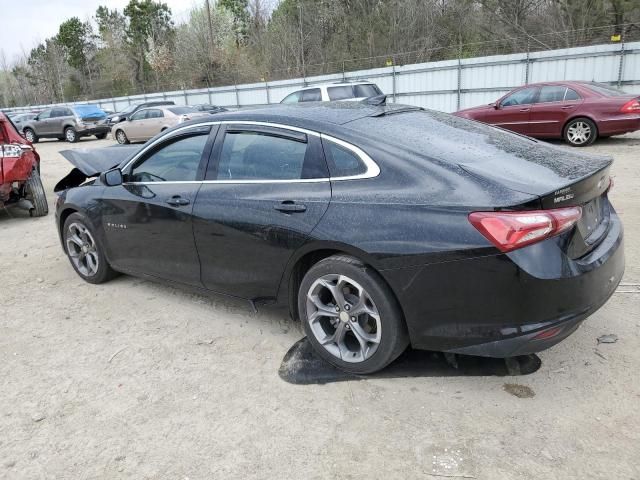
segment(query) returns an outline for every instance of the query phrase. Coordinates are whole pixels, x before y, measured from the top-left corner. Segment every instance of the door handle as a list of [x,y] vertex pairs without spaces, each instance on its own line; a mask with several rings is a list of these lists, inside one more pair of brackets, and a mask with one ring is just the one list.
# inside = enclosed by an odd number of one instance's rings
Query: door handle
[[575,107],[574,105],[571,105],[567,106],[562,106],[561,109],[563,110],[567,110],[571,109]]
[[306,206],[302,204],[295,203],[294,201],[288,200],[274,206],[274,209],[286,213],[302,212],[306,211]]
[[185,206],[190,204],[190,200],[189,200],[178,195],[175,195],[166,200],[166,203],[172,206]]
[[519,110],[521,112],[529,112],[530,110],[530,108],[524,108]]

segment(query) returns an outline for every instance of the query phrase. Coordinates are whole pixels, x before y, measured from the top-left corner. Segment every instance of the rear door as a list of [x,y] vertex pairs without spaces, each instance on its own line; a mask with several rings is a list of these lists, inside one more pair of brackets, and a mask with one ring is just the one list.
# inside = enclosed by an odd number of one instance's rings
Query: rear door
[[531,108],[538,94],[538,87],[527,87],[518,90],[503,98],[497,105],[497,109],[489,109],[485,112],[484,117],[481,121],[517,132],[526,135],[530,133],[530,118]]
[[562,136],[563,127],[567,120],[572,116],[583,100],[575,90],[563,85],[546,85],[541,87],[538,99],[531,109],[531,116],[530,120],[531,128],[531,135],[539,137],[558,138]]
[[294,251],[302,246],[328,207],[331,195],[329,176],[319,137],[314,134],[275,127],[229,124],[221,127],[207,171],[206,180],[198,194],[194,211],[194,233],[201,263],[203,285],[214,291],[249,299],[274,296],[287,263]]
[[109,256],[115,267],[189,285],[200,286],[200,265],[194,241],[192,225],[192,214],[194,203],[204,171],[204,163],[208,158],[213,139],[210,135],[211,126],[196,126],[173,134],[147,149],[123,170],[125,182],[120,186],[105,187],[96,210],[102,212],[102,224],[107,241]]

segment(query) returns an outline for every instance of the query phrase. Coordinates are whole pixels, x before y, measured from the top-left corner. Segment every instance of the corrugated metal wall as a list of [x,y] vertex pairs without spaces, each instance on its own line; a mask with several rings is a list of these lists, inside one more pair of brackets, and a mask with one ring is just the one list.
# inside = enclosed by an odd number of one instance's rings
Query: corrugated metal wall
[[394,101],[449,112],[464,108],[492,102],[513,88],[523,84],[543,81],[574,80],[596,81],[620,86],[627,91],[640,94],[640,41],[626,44],[610,44],[537,52],[472,58],[396,66],[296,79],[205,89],[166,92],[98,100],[91,102],[118,112],[131,103],[161,99],[172,100],[181,105],[208,103],[234,108],[261,105],[280,102],[285,96],[303,86],[346,80],[369,80],[375,82]]

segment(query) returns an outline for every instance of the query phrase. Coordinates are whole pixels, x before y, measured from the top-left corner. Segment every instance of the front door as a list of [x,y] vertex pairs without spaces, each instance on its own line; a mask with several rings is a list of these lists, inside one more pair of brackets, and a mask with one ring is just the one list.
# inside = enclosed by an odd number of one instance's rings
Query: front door
[[244,298],[274,297],[287,263],[294,251],[302,246],[327,209],[331,195],[327,167],[318,136],[280,128],[239,125],[228,125],[219,133],[204,183],[198,194],[194,211],[194,233],[202,267],[202,282],[208,288],[214,291]]
[[147,109],[143,109],[133,114],[129,119],[125,128],[125,132],[129,140],[134,141],[138,141],[146,138],[144,137],[145,133],[148,111]]
[[583,100],[576,91],[563,85],[548,85],[541,87],[539,96],[537,102],[532,106],[530,122],[531,124],[532,135],[543,138],[560,138],[563,133],[563,128],[568,119],[572,117],[575,111]]
[[115,268],[149,275],[190,285],[201,286],[199,261],[194,241],[192,223],[192,212],[203,172],[201,161],[209,156],[210,144],[209,140],[210,126],[195,126],[185,131],[177,132],[142,154],[123,170],[125,183],[119,186],[106,187],[102,199],[102,224],[107,242],[109,257]]
[[507,96],[497,103],[497,108],[487,114],[487,123],[523,134],[528,135],[530,132],[530,112],[538,91],[538,87],[527,87],[518,90]]

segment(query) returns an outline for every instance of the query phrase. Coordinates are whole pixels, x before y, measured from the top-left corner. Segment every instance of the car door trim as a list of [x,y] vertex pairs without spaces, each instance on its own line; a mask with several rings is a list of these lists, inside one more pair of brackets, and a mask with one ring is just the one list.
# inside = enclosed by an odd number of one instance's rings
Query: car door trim
[[[256,184],[309,183],[365,179],[377,177],[380,173],[380,168],[374,160],[360,148],[352,144],[329,135],[298,127],[269,122],[231,120],[225,121],[204,122],[190,125],[174,130],[171,135],[199,126],[210,125],[240,125],[273,127],[311,135],[337,144],[353,152],[365,165],[366,171],[358,175],[305,179],[292,179],[274,180],[264,179],[226,180],[208,180],[157,182],[124,182],[128,184],[188,184],[192,183],[205,184]],[[122,168],[123,171],[127,169],[144,154],[167,138],[163,136],[146,146],[126,163]]]

